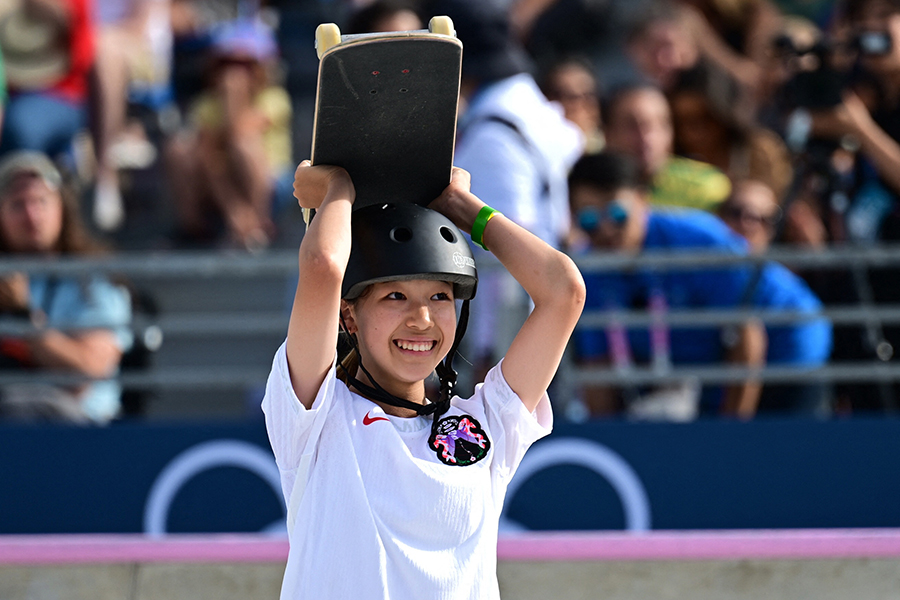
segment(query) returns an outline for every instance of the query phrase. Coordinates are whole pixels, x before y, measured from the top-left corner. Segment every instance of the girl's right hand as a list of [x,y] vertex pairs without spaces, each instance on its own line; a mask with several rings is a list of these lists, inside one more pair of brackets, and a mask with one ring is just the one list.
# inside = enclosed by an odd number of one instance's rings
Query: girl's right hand
[[294,194],[302,208],[309,209],[318,209],[327,196],[336,194],[348,199],[352,202],[355,198],[355,189],[347,171],[340,167],[325,165],[312,166],[310,160],[303,160],[295,171]]
[[470,191],[471,179],[469,172],[457,167],[452,168],[451,181],[439,197],[430,203],[427,207],[448,217],[458,228],[467,233],[471,232],[472,225],[479,211],[485,204]]

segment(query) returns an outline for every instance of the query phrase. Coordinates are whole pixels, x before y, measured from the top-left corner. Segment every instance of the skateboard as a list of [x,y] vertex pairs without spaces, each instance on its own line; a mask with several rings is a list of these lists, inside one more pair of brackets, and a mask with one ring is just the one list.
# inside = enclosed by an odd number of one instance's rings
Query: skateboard
[[427,30],[342,36],[336,24],[322,24],[316,30],[316,49],[320,58],[311,163],[341,166],[349,172],[356,189],[355,209],[372,204],[409,202],[426,205],[440,195],[450,180],[455,140],[463,44],[456,38],[452,22],[448,17],[433,17]]

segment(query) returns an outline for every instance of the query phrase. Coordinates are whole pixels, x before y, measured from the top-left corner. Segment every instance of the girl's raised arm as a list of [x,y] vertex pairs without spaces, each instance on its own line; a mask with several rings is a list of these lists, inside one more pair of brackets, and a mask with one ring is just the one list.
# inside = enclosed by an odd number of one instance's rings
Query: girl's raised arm
[[350,219],[355,190],[347,172],[341,168],[325,166],[310,166],[309,161],[303,161],[295,172],[294,193],[303,208],[317,209],[316,214],[301,242],[299,252],[299,280],[292,308],[287,337],[286,350],[292,386],[299,400],[306,408],[310,408],[323,381],[334,360],[337,340],[342,281],[350,253],[351,239]]
[[[496,215],[485,225],[482,241],[522,286],[534,302],[535,307],[513,341],[503,361],[502,370],[505,379],[531,412],[535,409],[555,374],[569,339],[581,314],[585,299],[584,279],[571,259],[502,215]],[[446,215],[462,230],[470,233],[476,217],[485,204],[469,191],[469,173],[455,167],[450,185],[430,207]]]

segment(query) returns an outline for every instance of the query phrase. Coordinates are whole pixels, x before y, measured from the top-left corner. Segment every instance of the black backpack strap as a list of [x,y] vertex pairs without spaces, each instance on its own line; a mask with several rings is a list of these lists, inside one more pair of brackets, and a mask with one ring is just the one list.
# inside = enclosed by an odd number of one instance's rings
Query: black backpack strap
[[517,124],[510,120],[498,115],[486,115],[477,118],[466,124],[464,128],[460,133],[460,138],[466,132],[471,130],[472,126],[482,123],[496,123],[502,125],[514,133],[518,137],[522,144],[531,154],[536,172],[540,175],[541,181],[541,199],[547,201],[550,199],[550,179],[549,175],[546,171],[545,164],[543,157],[532,141],[525,135]]

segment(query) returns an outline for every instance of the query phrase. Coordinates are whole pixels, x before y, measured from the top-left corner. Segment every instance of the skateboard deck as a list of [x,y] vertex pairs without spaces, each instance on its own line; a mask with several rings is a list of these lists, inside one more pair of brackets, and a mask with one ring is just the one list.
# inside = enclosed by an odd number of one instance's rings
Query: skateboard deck
[[335,25],[325,24],[317,29],[317,43],[320,59],[311,160],[313,164],[339,165],[348,171],[356,188],[355,209],[371,204],[409,202],[426,205],[439,195],[450,181],[455,140],[461,66],[462,44],[454,35],[451,21],[445,17],[435,17],[427,30],[342,37]]

